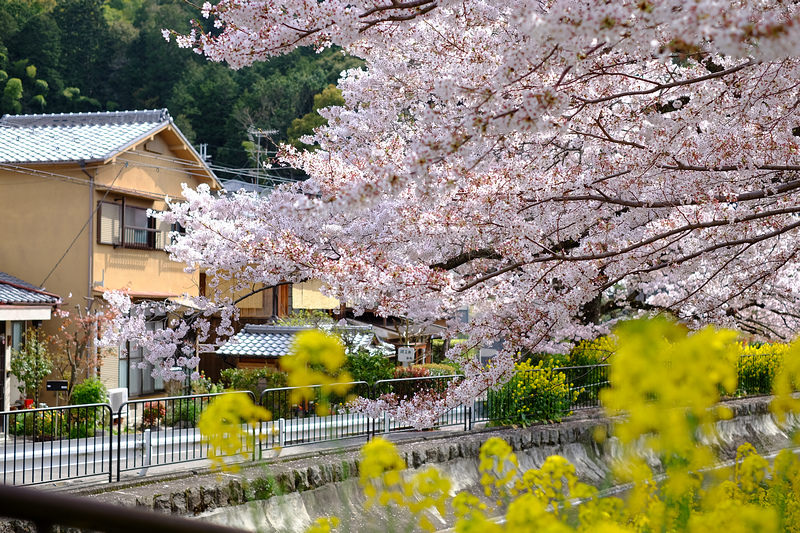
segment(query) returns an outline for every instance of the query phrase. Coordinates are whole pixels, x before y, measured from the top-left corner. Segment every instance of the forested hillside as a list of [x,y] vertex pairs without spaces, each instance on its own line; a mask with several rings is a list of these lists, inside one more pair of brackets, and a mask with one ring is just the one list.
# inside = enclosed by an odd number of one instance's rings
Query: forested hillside
[[0,105],[3,113],[48,113],[161,108],[167,107],[178,125],[193,143],[206,143],[215,164],[239,167],[253,166],[246,147],[248,127],[279,132],[270,136],[273,142],[285,140],[292,121],[312,111],[314,96],[336,81],[342,70],[360,65],[359,61],[336,50],[327,50],[320,54],[306,48],[269,62],[235,71],[222,64],[211,63],[191,51],[163,40],[162,28],[188,32],[190,20],[201,18],[198,9],[180,0],[0,0]]

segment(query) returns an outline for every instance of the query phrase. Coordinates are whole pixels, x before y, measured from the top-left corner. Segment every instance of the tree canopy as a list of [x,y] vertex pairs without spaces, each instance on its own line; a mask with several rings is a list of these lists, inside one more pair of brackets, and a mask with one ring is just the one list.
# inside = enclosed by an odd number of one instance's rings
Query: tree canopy
[[286,148],[283,161],[305,170],[312,179],[276,192],[268,200],[242,194],[216,199],[207,190],[187,191],[188,201],[166,216],[188,229],[172,250],[175,259],[250,283],[274,284],[320,278],[331,295],[356,306],[420,321],[448,319],[466,305],[472,310],[468,324],[450,319],[450,334],[469,333],[464,349],[501,337],[505,344],[488,370],[462,363],[469,379],[451,389],[446,405],[455,405],[508,375],[520,351],[562,349],[563,341],[605,333],[617,318],[647,312],[667,312],[692,325],[714,324],[738,327],[763,337],[788,338],[797,332],[800,129],[798,80],[800,76],[800,15],[795,4],[664,0],[621,2],[562,0],[416,0],[384,2],[284,0],[281,10],[224,0],[215,6],[205,3],[204,14],[221,29],[210,34],[197,24],[177,42],[236,68],[289,53],[299,45],[338,46],[366,61],[365,68],[351,70],[339,84],[346,104],[320,111],[328,123],[314,136],[321,149],[309,153]]
[[[199,12],[188,3],[175,0],[144,2],[140,0],[0,0],[0,98],[0,112],[14,114],[104,111],[167,108],[192,142],[207,144],[214,163],[237,167],[253,166],[243,142],[248,141],[247,128],[275,131],[269,149],[274,152],[278,142],[288,140],[287,131],[292,121],[312,111],[313,97],[338,80],[342,71],[361,64],[360,60],[343,55],[341,51],[300,49],[284,57],[235,72],[204,60],[196,54],[167,43],[161,33],[165,27],[189,32],[191,19],[199,17]],[[27,67],[36,68],[34,77],[22,72]]]

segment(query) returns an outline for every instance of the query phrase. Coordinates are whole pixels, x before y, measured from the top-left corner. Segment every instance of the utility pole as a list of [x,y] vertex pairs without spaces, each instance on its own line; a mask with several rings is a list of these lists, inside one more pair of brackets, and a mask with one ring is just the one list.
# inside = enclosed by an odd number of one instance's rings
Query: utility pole
[[[270,138],[278,133],[278,130],[265,130],[251,126],[247,129],[248,136],[250,141],[256,143],[256,182],[257,188],[266,187],[262,184],[261,173],[262,168],[261,153],[262,153],[260,143],[262,138]],[[265,146],[264,153],[267,151]]]

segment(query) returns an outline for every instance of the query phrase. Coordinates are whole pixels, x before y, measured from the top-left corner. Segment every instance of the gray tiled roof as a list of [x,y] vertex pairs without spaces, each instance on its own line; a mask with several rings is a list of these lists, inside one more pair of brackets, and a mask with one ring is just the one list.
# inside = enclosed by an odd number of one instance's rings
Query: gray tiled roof
[[52,294],[43,291],[42,289],[8,274],[0,271],[0,304],[7,305],[22,304],[20,305],[33,304],[43,304],[54,305],[60,302],[60,298]]
[[145,138],[171,121],[169,114],[165,108],[160,110],[36,115],[4,115],[0,121],[0,163],[32,163],[89,161],[106,160],[138,140]]
[[[314,329],[310,326],[281,326],[259,325],[246,325],[246,327],[215,352],[219,355],[240,357],[277,358],[287,355],[296,335],[302,331]],[[347,336],[348,344],[353,346],[366,348],[370,347],[375,336],[373,332],[366,328],[345,328],[342,333]]]

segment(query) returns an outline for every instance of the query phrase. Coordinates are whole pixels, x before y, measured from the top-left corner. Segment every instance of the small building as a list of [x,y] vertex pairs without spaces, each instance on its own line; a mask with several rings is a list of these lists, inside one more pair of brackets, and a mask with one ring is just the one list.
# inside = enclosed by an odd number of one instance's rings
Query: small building
[[39,327],[43,322],[51,319],[53,310],[62,302],[58,295],[45,291],[36,286],[4,272],[0,272],[0,410],[8,410],[13,403],[20,398],[16,377],[9,375],[12,350],[18,350],[21,346],[26,330],[31,327]]
[[[261,368],[265,367],[278,368],[279,359],[289,354],[296,335],[301,332],[316,329],[312,326],[255,325],[249,324],[216,351],[217,356],[230,367],[245,368]],[[368,327],[337,327],[321,326],[322,329],[339,335],[348,350],[364,349],[379,357],[388,357],[394,355],[394,347],[379,340],[372,329]]]

